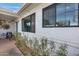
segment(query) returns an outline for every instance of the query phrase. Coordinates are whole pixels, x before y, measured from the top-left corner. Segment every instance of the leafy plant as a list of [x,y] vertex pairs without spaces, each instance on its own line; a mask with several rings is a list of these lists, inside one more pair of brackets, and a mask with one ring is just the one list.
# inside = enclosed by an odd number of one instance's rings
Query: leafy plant
[[57,50],[57,55],[60,56],[66,56],[68,54],[67,49],[67,45],[66,44],[62,44],[59,48],[58,52]]
[[[66,44],[62,44],[57,51],[58,52],[54,52],[56,48],[55,47],[55,42],[54,41],[50,41],[46,38],[44,38],[44,37],[39,40],[40,39],[35,38],[35,37],[31,39],[25,36],[24,35],[24,39],[21,35],[21,33],[16,33],[15,38],[16,36],[16,43],[17,45],[24,55],[28,55],[37,56],[47,56],[54,55],[54,53],[58,55],[59,56],[66,56],[68,52],[67,51],[67,45]],[[53,55],[52,53],[53,51]]]
[[8,24],[3,24],[2,27],[4,29],[9,29],[10,27],[10,25]]
[[0,27],[7,30],[7,29],[11,28],[10,27],[9,23],[5,20],[0,20]]
[[35,55],[39,55],[40,54],[39,51],[39,40],[36,39],[38,38],[35,38],[33,39],[32,48],[34,52],[32,53]]
[[0,20],[0,27],[3,23],[4,22]]
[[16,45],[20,50],[22,52],[24,56],[29,55],[30,55],[30,54],[32,51],[32,49],[27,46],[26,43],[25,39],[21,36],[21,33],[16,33],[14,34],[16,38]]
[[43,38],[40,40],[39,41],[36,37],[33,41],[33,50],[34,50],[33,54],[36,55],[45,56],[49,56],[50,54],[50,49],[48,45],[48,42],[47,38]]
[[50,41],[49,45],[50,43],[50,53],[51,55],[55,55],[55,42],[54,41]]
[[45,55],[43,56],[49,55],[49,51],[50,51],[48,48],[48,42],[47,44],[48,40],[45,38],[41,38],[43,39],[39,40],[36,38],[31,38],[33,39],[28,39],[29,44],[26,46],[29,46],[32,50],[33,51],[29,54],[34,55]]
[[45,55],[43,56],[48,55],[48,42],[47,38],[43,38],[42,37],[40,46],[42,55]]
[[29,46],[29,38],[25,36],[24,35],[24,39],[25,41],[27,46]]

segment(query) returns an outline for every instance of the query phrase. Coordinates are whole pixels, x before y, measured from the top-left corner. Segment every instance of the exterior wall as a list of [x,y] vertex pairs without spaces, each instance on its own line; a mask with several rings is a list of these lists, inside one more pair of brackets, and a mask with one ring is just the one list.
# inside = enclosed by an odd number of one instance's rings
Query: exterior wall
[[16,32],[16,22],[12,22],[11,24],[10,22],[10,29],[7,31]]
[[[50,3],[51,4],[47,3],[49,4],[41,4],[38,6],[28,11],[28,10],[25,12],[23,12],[25,13],[21,15],[23,16],[18,19],[19,20],[18,25],[18,32],[20,32],[24,35],[32,37],[34,36],[37,37],[43,37],[41,36],[49,38],[49,40],[51,40],[61,43],[65,43],[69,45],[70,46],[68,50],[70,51],[69,54],[70,55],[76,55],[77,53],[75,52],[78,52],[79,54],[79,45],[78,47],[79,43],[79,27],[57,27],[47,28],[43,28],[42,25],[42,9],[52,4]],[[21,19],[33,13],[36,13],[36,21],[35,19],[36,23],[35,21],[36,25],[36,33],[33,33],[29,32],[31,33],[27,32],[22,32],[21,29],[22,31],[21,23]]]

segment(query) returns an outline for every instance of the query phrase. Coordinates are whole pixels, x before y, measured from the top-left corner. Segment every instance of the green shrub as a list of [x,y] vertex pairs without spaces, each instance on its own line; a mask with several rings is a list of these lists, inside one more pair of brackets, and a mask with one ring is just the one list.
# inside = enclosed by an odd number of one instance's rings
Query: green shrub
[[68,54],[67,49],[67,45],[66,44],[62,44],[59,48],[58,52],[57,50],[57,55],[60,56],[66,56]]
[[[54,49],[52,48],[50,49],[48,45],[48,41],[46,37],[45,39],[44,37],[40,40],[39,40],[36,38],[32,39],[34,40],[29,40],[31,46],[29,47],[32,47],[33,51],[31,54],[34,55],[45,56],[49,56],[51,51],[51,49]],[[52,43],[52,42],[51,41],[51,43]],[[52,46],[52,45],[51,44],[51,46]]]
[[[55,52],[54,52],[56,48],[55,49],[55,45],[54,41],[50,41],[46,38],[44,38],[44,37],[39,40],[38,39],[34,37],[35,38],[29,39],[28,37],[24,36],[24,39],[21,35],[21,33],[17,33],[14,35],[16,39],[16,44],[19,49],[20,49],[24,56],[28,55],[35,56],[50,56],[53,51],[53,56]],[[59,50],[57,50],[56,54],[59,56],[66,56],[68,54],[67,49],[67,45],[66,44],[62,44],[59,48]]]
[[32,49],[27,46],[25,38],[24,39],[21,35],[21,33],[16,33],[15,32],[14,37],[15,35],[16,45],[20,50],[23,54],[24,56],[29,55],[30,55],[30,54],[32,51]]

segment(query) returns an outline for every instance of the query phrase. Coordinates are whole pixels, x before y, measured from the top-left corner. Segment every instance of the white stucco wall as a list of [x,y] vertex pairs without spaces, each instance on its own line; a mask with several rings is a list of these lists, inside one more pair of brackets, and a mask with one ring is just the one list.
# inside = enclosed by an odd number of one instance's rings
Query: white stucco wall
[[12,32],[16,32],[16,23],[14,22],[10,23],[9,22],[10,28],[6,30],[7,29],[0,28],[0,34],[5,33],[9,31]]
[[[21,17],[18,19],[20,21],[18,22],[18,32],[20,32],[23,33],[24,35],[28,35],[28,36],[36,36],[36,37],[40,37],[43,36],[49,38],[50,40],[56,41],[56,42],[65,43],[69,44],[71,46],[79,48],[79,27],[61,27],[61,28],[60,27],[57,28],[57,27],[55,28],[55,27],[52,27],[52,28],[44,28],[42,27],[42,9],[52,4],[42,4],[28,11],[28,10],[26,12],[24,12],[24,14],[22,14],[22,17]],[[36,13],[36,19],[35,19],[36,22],[35,22],[36,23],[36,33],[28,33],[28,32],[22,32],[21,30],[22,30],[22,27],[21,27],[21,20],[22,18],[27,16],[33,13]],[[76,51],[79,52],[79,49],[76,49],[74,48],[74,49],[69,49],[70,51]],[[72,53],[69,54],[74,55]],[[56,38],[54,39],[54,38]],[[75,52],[74,53],[75,54]],[[75,49],[75,50],[74,49]]]

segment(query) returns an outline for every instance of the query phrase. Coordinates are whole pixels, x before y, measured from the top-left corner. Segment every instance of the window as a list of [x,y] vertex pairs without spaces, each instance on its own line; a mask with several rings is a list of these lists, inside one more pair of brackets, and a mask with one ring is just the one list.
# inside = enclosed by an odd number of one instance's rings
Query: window
[[[67,19],[70,23],[70,26],[78,26],[78,9],[77,5],[79,4],[75,4],[71,3],[73,4],[67,4],[66,7],[66,21]],[[76,8],[75,9],[75,7],[76,7]]]
[[35,14],[33,14],[31,15],[26,17],[22,19],[22,31],[31,32],[35,32]]
[[[67,27],[74,26],[78,26],[78,4],[76,3],[59,3],[57,4],[58,3],[54,4],[43,9],[43,26],[46,27],[52,26],[53,27]],[[51,9],[52,11],[50,11]],[[53,11],[53,10],[54,10],[55,11]],[[51,17],[50,18],[50,16],[51,16]]]
[[18,22],[16,22],[16,32],[18,32]]
[[65,22],[65,4],[57,4],[56,9],[56,26],[66,26],[67,24]]
[[51,6],[43,10],[44,12],[43,11],[44,15],[44,19],[43,17],[44,21],[44,25],[47,26],[55,26],[55,5],[54,5],[52,6]]

